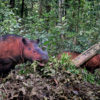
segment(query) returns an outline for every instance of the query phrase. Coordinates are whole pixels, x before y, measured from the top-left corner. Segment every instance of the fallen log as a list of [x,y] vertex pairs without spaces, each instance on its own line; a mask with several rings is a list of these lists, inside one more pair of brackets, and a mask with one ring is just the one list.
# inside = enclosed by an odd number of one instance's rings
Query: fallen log
[[88,49],[82,53],[78,56],[73,59],[72,58],[72,62],[76,65],[74,66],[79,67],[88,60],[97,54],[97,53],[100,49],[100,42],[92,46]]

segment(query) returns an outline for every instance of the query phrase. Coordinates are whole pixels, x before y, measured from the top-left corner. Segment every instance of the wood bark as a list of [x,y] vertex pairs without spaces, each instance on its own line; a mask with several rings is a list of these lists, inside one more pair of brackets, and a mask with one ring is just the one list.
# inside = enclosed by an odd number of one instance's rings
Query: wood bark
[[10,1],[9,5],[10,3],[10,8],[14,8],[15,6],[15,0],[10,0]]
[[59,0],[59,20],[61,24],[62,22],[62,18],[64,15],[64,0]]
[[100,49],[100,42],[96,44],[91,47],[85,51],[77,57],[71,61],[76,65],[74,66],[77,66],[78,67],[84,63],[91,58],[97,54],[97,50],[98,52]]
[[39,0],[39,14],[40,18],[42,15],[43,5],[43,1],[41,0]]
[[[45,2],[45,5],[46,13],[50,14],[49,13],[51,10],[51,5],[49,4],[50,2],[50,0],[46,0]],[[48,17],[50,16],[46,17],[45,22],[47,27],[46,28],[47,33],[49,29],[49,25],[50,17]]]
[[21,16],[23,19],[24,9],[24,0],[22,0],[22,5],[21,12]]

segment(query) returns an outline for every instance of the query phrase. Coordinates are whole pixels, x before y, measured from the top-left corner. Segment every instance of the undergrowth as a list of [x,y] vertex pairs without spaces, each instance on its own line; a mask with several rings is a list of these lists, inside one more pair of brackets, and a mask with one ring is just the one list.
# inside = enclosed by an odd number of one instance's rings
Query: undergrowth
[[56,75],[59,70],[63,70],[68,72],[74,75],[78,75],[78,76],[82,77],[83,81],[89,82],[95,84],[99,84],[100,86],[100,75],[99,71],[93,74],[89,72],[84,68],[85,69],[81,68],[76,68],[76,66],[71,62],[70,58],[71,57],[66,54],[65,56],[64,53],[61,57],[61,59],[59,60],[55,57],[50,57],[49,62],[43,67],[38,66],[38,62],[36,62],[36,61],[31,64],[28,62],[25,64],[26,63],[22,64],[16,66],[19,68],[20,66],[21,71],[20,69],[19,74],[26,74],[24,75],[31,73],[35,73],[37,70],[38,69],[42,76],[49,76],[51,77]]

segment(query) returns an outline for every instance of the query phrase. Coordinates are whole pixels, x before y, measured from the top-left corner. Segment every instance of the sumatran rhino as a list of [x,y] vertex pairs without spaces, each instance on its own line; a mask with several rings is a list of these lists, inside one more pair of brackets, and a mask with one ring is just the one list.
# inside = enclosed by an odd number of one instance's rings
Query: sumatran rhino
[[[95,69],[100,68],[100,54],[98,54],[96,55],[87,61],[82,65],[80,66],[82,67],[86,67],[87,70],[93,73],[95,70]],[[62,53],[57,56],[58,58],[59,59],[60,59],[62,54],[67,54],[72,57],[70,58],[73,59],[82,53],[74,52],[66,51]]]
[[9,72],[12,68],[14,68],[16,64],[21,63],[26,61],[30,61],[33,62],[34,60],[39,61],[42,65],[42,63],[46,63],[48,60],[48,54],[47,52],[42,50],[38,45],[38,42],[40,41],[36,40],[30,40],[26,38],[16,35],[12,35],[14,34],[10,35],[5,35],[0,37],[0,74]]

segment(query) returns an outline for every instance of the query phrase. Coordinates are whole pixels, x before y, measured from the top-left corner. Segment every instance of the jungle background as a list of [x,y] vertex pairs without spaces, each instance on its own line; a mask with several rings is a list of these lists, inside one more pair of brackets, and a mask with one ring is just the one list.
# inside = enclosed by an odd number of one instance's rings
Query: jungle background
[[[96,72],[96,74],[92,74],[88,72],[84,69],[84,72],[82,71],[77,70],[73,65],[69,64],[70,61],[68,57],[65,57],[59,62],[54,58],[57,54],[67,50],[69,51],[73,51],[82,52],[88,49],[88,48],[96,43],[100,42],[100,0],[0,0],[0,35],[9,34],[17,34],[26,37],[30,39],[35,39],[39,38],[40,40],[40,45],[41,47],[45,45],[47,48],[48,53],[50,57],[51,57],[49,62],[46,66],[46,67],[42,73],[42,75],[37,75],[38,72],[34,74],[30,74],[27,72],[33,71],[29,68],[23,68],[30,65],[26,64],[19,65],[21,69],[22,68],[19,72],[10,73],[10,77],[8,77],[5,79],[0,79],[2,84],[0,86],[0,95],[2,95],[2,99],[1,97],[0,100],[13,100],[15,99],[20,100],[24,99],[25,100],[60,100],[99,100],[100,98],[100,87],[96,87],[95,84],[100,85],[100,72],[98,76]],[[67,66],[71,66],[67,72],[62,72],[58,67],[62,67]],[[30,84],[27,82],[33,82],[33,81],[37,83],[38,84]],[[19,73],[21,74],[25,74],[25,76],[21,76],[17,74]],[[36,62],[31,65],[31,67],[36,65]],[[86,83],[81,82],[82,78]],[[36,86],[38,88],[33,88],[32,85]],[[54,87],[54,86],[58,86],[58,88],[54,88]],[[43,86],[39,85],[40,82]],[[21,83],[18,85],[19,81]],[[79,87],[74,87],[77,85]],[[18,90],[19,86],[21,88]],[[51,89],[53,88],[55,89],[56,90]],[[32,69],[35,70],[35,68]],[[48,86],[46,85],[49,84]],[[71,84],[70,86],[68,85]],[[10,91],[12,90],[13,92]],[[38,92],[36,91],[39,90]]]
[[95,43],[99,42],[100,38],[100,29],[99,31],[100,25],[100,1],[98,0],[0,0],[0,34],[17,34],[22,35],[29,38],[33,39],[38,38],[40,39],[42,44],[48,46],[48,49],[49,53],[54,54],[59,52],[63,50],[70,50],[77,51],[81,52],[85,50]]

